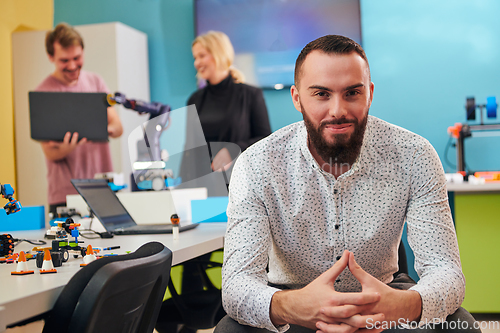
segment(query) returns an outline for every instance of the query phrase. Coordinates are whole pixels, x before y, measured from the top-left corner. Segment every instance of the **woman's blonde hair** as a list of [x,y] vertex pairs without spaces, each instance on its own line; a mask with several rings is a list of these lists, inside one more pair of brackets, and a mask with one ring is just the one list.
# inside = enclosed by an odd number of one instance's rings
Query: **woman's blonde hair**
[[193,41],[192,46],[198,43],[209,51],[214,58],[217,69],[224,70],[222,71],[228,70],[236,83],[243,83],[245,80],[243,73],[235,68],[233,67],[234,55],[234,49],[229,38],[225,33],[217,31],[210,31],[199,36]]

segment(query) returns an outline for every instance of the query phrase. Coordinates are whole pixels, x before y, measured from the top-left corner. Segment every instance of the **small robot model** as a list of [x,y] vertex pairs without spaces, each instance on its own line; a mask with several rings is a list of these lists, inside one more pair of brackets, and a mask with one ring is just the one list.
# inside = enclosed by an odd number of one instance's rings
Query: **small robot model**
[[9,184],[0,184],[0,192],[3,198],[7,199],[10,201],[4,206],[4,210],[5,210],[7,215],[18,212],[20,211],[22,207],[20,203],[20,202],[13,198],[14,193],[15,191],[11,185]]
[[166,130],[171,124],[170,113],[171,109],[169,105],[164,104],[157,102],[148,102],[132,99],[127,99],[124,94],[117,92],[113,95],[108,95],[107,100],[109,105],[121,104],[126,108],[142,113],[149,113],[149,121],[142,125],[143,138],[137,142],[137,146],[138,160],[133,163],[133,176],[138,189],[159,191],[179,184],[180,180],[173,180],[173,173],[171,169],[166,169],[166,163],[169,158],[168,152],[160,147],[160,139],[162,132]]
[[[57,226],[53,227],[46,232],[46,238],[53,239],[52,244],[52,251],[57,252],[57,251],[61,252],[62,262],[66,262],[69,258],[71,252],[76,259],[79,255],[84,256],[86,255],[86,248],[78,245],[84,241],[78,241],[79,233],[78,227],[81,225],[79,223],[75,223],[72,218],[68,218],[62,222],[58,221]],[[70,236],[71,237],[75,238],[71,241],[69,240]]]

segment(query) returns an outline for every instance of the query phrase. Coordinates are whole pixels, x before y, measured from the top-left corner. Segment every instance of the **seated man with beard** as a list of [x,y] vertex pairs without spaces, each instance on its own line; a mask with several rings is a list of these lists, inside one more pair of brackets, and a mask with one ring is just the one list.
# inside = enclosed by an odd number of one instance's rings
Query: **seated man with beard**
[[[366,56],[361,46],[346,37],[328,35],[309,43],[298,56],[295,69],[295,85],[290,89],[295,108],[303,114],[303,121],[285,127],[247,149],[237,160],[231,180],[223,274],[223,304],[228,314],[218,326],[215,332],[281,332],[291,328],[290,332],[350,332],[367,329],[377,332],[387,329],[411,329],[420,325],[420,329],[441,330],[448,321],[465,322],[473,332],[474,319],[460,306],[464,297],[465,281],[462,272],[456,236],[447,199],[445,176],[438,156],[428,141],[418,135],[369,115],[374,89]],[[416,283],[405,274],[393,276],[398,270],[398,250],[405,221],[408,229],[408,240],[416,259],[416,269],[421,279]],[[440,321],[443,325],[425,325]]]

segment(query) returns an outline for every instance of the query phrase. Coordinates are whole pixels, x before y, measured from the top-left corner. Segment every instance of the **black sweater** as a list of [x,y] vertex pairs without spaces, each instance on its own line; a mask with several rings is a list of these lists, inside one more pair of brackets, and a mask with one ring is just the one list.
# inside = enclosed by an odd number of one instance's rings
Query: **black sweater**
[[230,75],[226,79],[215,85],[208,85],[192,94],[188,101],[188,105],[195,104],[204,134],[206,142],[230,142],[238,144],[242,151],[249,147],[252,144],[271,133],[267,110],[263,96],[262,91],[258,88],[244,84],[239,84],[235,83]]
[[[188,108],[185,149],[181,165],[180,175],[184,182],[191,181],[191,187],[196,185],[193,181],[212,172],[210,165],[212,159],[223,146],[227,148],[234,159],[240,151],[244,150],[257,141],[263,138],[271,133],[267,110],[262,91],[258,88],[243,84],[237,84],[230,75],[217,85],[209,85],[191,94],[187,104],[196,106],[196,113],[193,109]],[[221,144],[216,144],[212,142],[221,142],[237,144],[238,147]],[[198,125],[201,124],[202,134]],[[210,145],[208,150],[205,142]],[[206,186],[201,183],[197,186]],[[199,121],[195,118],[199,117]]]

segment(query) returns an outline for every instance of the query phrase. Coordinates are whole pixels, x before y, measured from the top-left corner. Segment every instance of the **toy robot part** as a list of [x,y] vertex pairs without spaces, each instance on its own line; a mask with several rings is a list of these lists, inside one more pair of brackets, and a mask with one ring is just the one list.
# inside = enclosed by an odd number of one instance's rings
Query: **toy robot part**
[[171,223],[174,225],[179,225],[180,219],[177,214],[172,214],[170,220],[171,218]]
[[12,236],[9,234],[2,234],[4,235],[0,235],[0,256],[7,256],[12,254],[14,249],[14,242]]
[[13,198],[15,191],[10,184],[3,184],[5,185],[0,184],[0,190],[2,197],[9,200],[9,202],[4,206],[4,210],[5,210],[7,215],[20,211],[22,207],[20,203],[20,202]]
[[171,217],[171,222],[173,226],[172,231],[173,236],[173,240],[176,241],[179,239],[179,227],[180,219],[177,214],[172,214]]
[[[58,267],[62,266],[63,261],[62,258],[62,253],[59,251],[50,251],[52,262],[54,267]],[[42,268],[44,257],[44,252],[38,252],[36,256],[36,264],[37,268]]]

